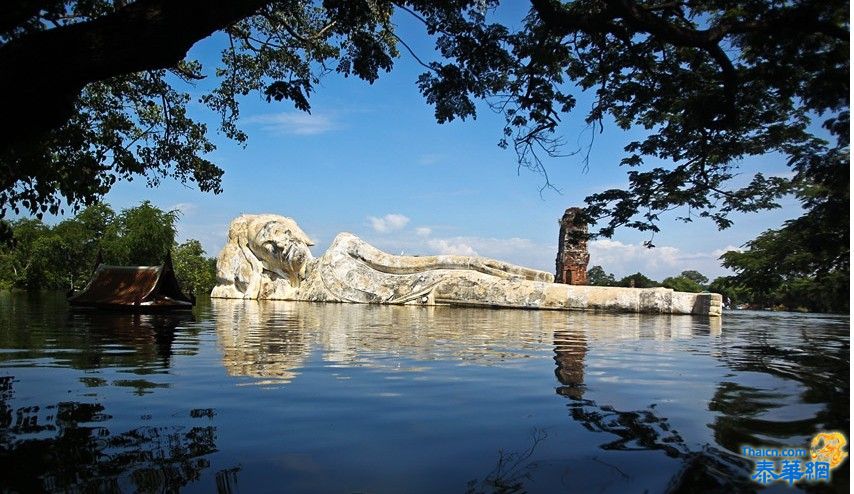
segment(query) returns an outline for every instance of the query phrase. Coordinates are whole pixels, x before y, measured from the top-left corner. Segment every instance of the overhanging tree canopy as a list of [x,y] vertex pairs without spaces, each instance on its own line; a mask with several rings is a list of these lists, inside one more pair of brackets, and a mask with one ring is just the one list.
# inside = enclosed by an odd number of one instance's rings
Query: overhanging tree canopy
[[[240,142],[247,138],[237,124],[240,96],[258,90],[270,100],[289,100],[300,110],[310,110],[309,96],[322,73],[334,71],[372,81],[391,68],[399,47],[410,48],[394,31],[394,12],[417,17],[436,41],[436,53],[418,55],[426,70],[417,83],[441,122],[475,116],[477,100],[485,99],[508,118],[502,145],[515,148],[520,164],[545,173],[540,157],[561,154],[559,122],[575,110],[578,91],[591,91],[595,103],[583,118],[599,129],[607,119],[624,128],[646,128],[647,136],[626,146],[629,188],[609,190],[587,197],[588,220],[604,220],[600,234],[611,235],[620,225],[657,232],[660,213],[681,206],[684,220],[709,216],[721,229],[730,225],[729,213],[771,208],[782,193],[848,180],[849,65],[848,2],[816,0],[778,2],[755,0],[712,1],[624,0],[531,0],[531,10],[518,33],[491,19],[495,0],[441,2],[365,0],[207,2],[196,0],[8,0],[0,6],[0,104],[5,113],[0,128],[0,208],[58,212],[64,201],[75,206],[94,202],[117,181],[141,175],[154,184],[165,175],[197,183],[202,190],[219,192],[222,170],[204,156],[212,149],[205,126],[186,115],[189,98],[170,83],[176,79],[195,80],[205,73],[197,62],[184,58],[192,44],[220,30],[230,39],[215,75],[219,85],[201,99],[222,116],[220,130]],[[757,174],[745,181],[735,180],[740,158],[778,152],[794,171],[792,178]]]

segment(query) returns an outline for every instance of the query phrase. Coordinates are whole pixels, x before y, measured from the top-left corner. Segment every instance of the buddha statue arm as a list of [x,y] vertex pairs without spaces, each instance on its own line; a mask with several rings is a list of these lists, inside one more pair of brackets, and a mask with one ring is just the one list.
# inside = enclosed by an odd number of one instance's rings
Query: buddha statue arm
[[435,270],[454,270],[473,271],[500,278],[510,280],[514,279],[532,281],[553,282],[554,278],[552,274],[547,272],[523,267],[490,258],[452,255],[424,256],[415,256],[393,255],[384,252],[374,247],[352,234],[346,233],[337,236],[332,248],[345,249],[350,256],[364,263],[379,272],[402,275],[419,273]]

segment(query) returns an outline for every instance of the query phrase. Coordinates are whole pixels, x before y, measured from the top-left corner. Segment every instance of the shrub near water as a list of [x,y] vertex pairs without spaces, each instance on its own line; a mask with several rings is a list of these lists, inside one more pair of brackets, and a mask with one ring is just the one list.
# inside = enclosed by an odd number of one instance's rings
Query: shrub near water
[[192,239],[174,247],[172,252],[173,264],[180,285],[186,293],[192,293],[196,295],[206,295],[211,292],[216,282],[216,259],[205,257],[205,252],[198,240]]
[[205,294],[210,292],[215,281],[215,260],[207,257],[200,243],[196,240],[190,239],[179,245],[175,242],[177,211],[163,211],[147,201],[136,207],[123,210],[118,216],[107,204],[98,204],[87,207],[74,217],[50,226],[37,219],[22,218],[12,222],[2,221],[0,231],[0,288],[17,288],[29,290],[50,289],[66,290],[82,288],[88,281],[100,250],[105,263],[121,265],[157,265],[163,262],[167,252],[172,251],[174,268],[183,290],[188,293]]
[[662,282],[662,286],[672,289],[676,291],[685,292],[697,293],[705,291],[704,287],[692,279],[683,275],[665,278]]

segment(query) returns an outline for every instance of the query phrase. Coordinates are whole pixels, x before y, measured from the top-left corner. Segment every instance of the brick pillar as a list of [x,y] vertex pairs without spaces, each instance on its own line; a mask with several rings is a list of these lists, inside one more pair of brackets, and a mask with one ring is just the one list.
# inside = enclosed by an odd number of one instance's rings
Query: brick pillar
[[568,208],[559,222],[560,226],[555,282],[574,285],[587,285],[587,268],[589,261],[589,254],[587,248],[587,236],[588,230],[586,224],[575,225],[575,220],[582,210],[579,208]]

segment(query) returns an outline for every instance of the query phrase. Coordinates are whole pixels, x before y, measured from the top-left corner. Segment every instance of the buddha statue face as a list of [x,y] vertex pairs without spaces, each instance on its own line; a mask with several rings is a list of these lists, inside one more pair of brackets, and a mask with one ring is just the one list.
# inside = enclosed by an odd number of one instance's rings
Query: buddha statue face
[[272,275],[287,279],[293,287],[298,287],[301,279],[305,279],[305,269],[308,262],[313,257],[308,247],[314,244],[292,219],[279,216],[265,215],[254,218],[247,227],[247,245],[252,254],[262,263],[264,271]]

